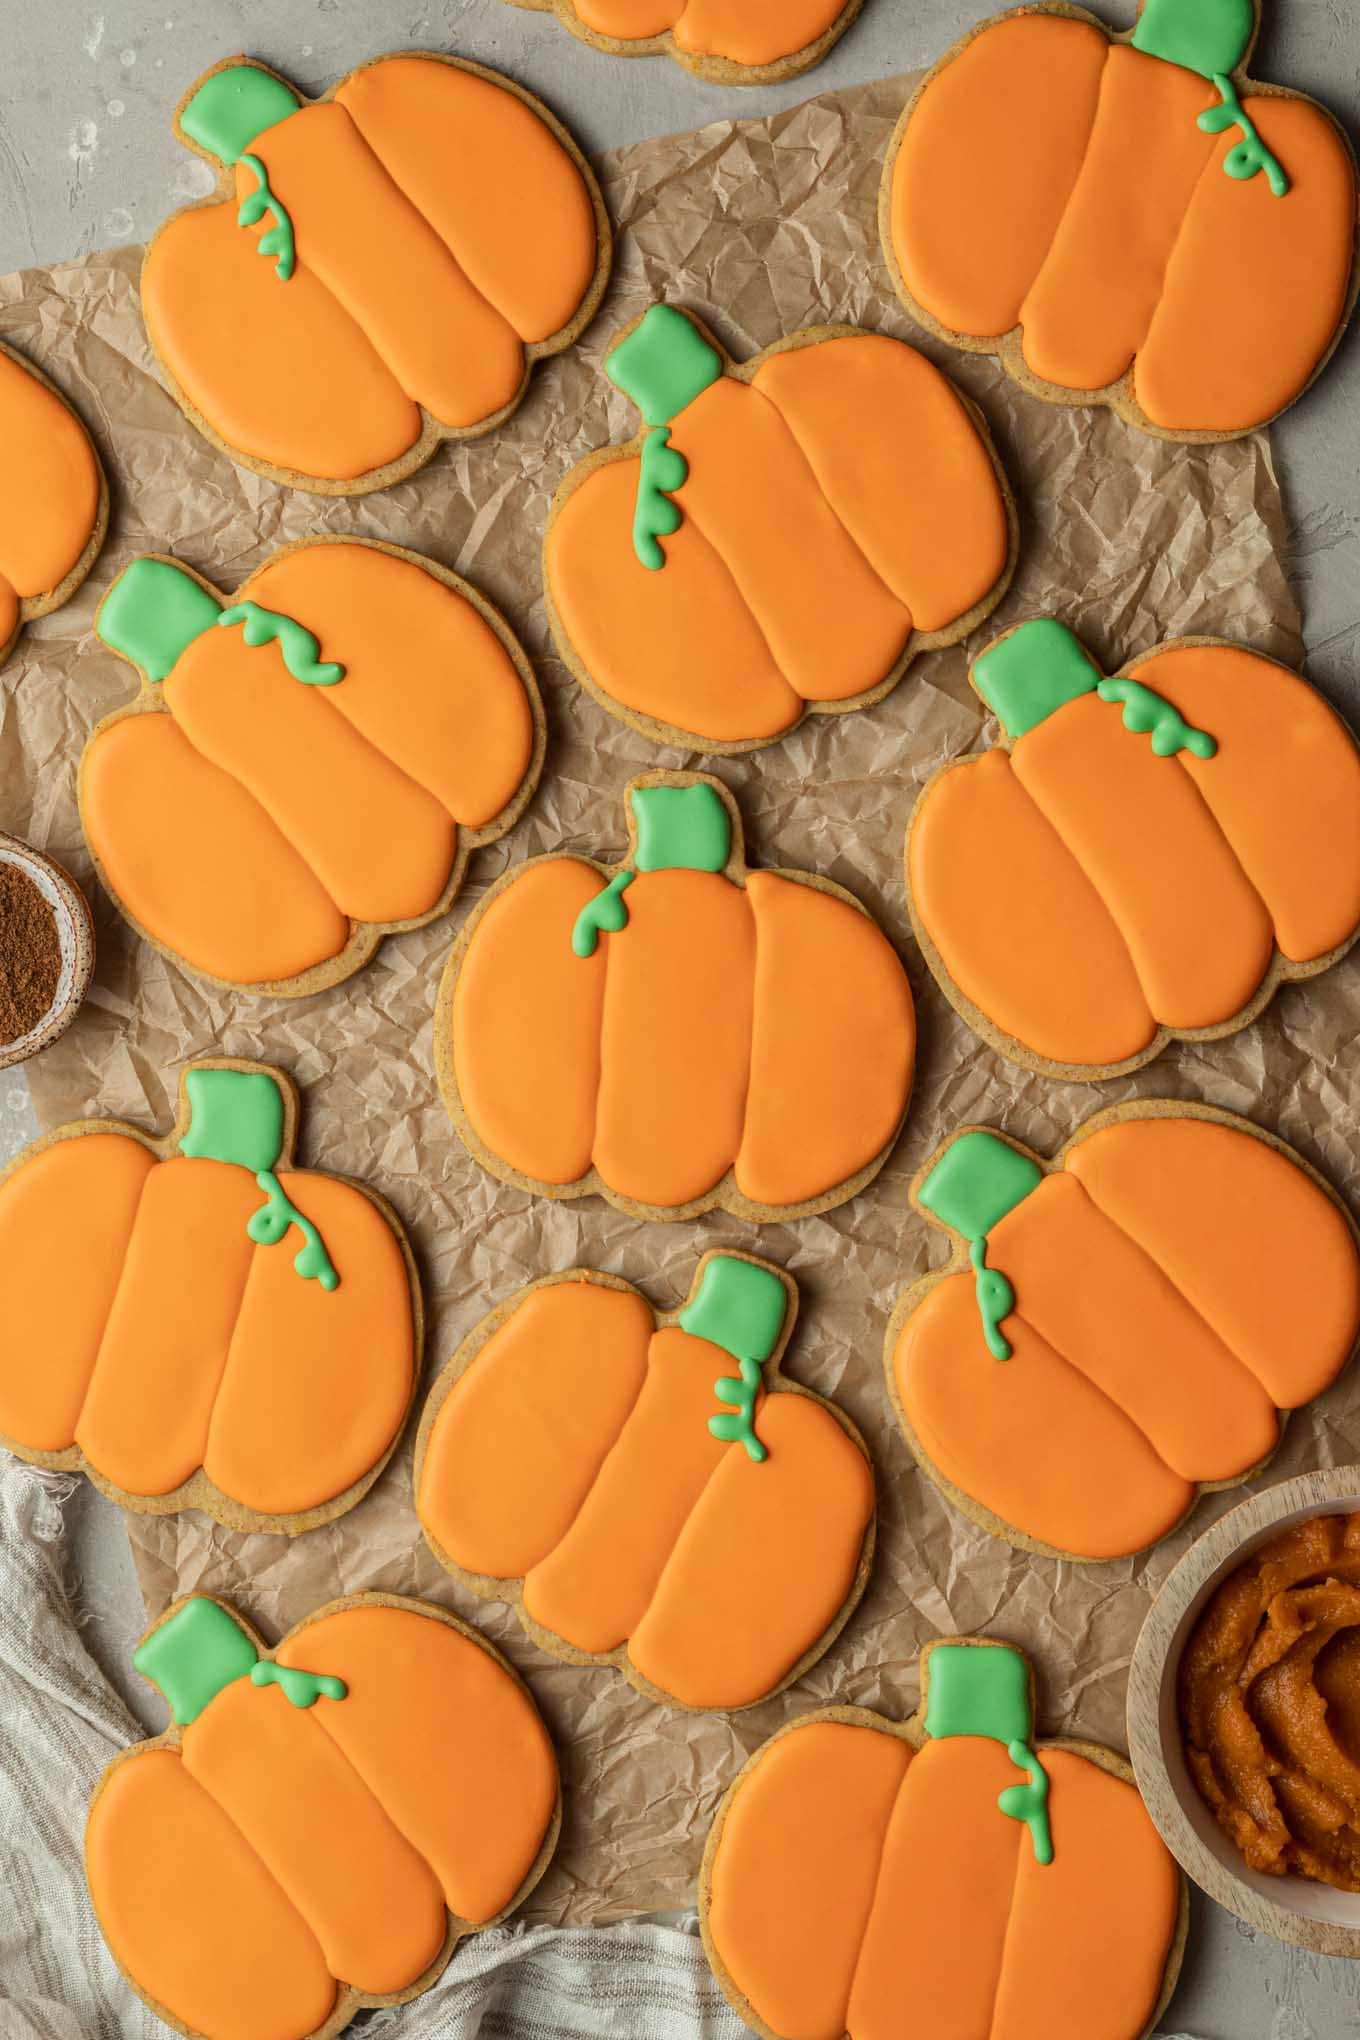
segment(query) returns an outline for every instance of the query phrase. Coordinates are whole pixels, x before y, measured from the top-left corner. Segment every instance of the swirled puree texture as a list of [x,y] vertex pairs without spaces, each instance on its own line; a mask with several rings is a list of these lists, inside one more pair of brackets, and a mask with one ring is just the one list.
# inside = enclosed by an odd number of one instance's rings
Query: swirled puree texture
[[1347,1891],[1360,1891],[1360,1514],[1315,1518],[1284,1531],[1226,1577],[1199,1618],[1181,1662],[1179,1698],[1187,1761],[1198,1789],[1251,1868],[1274,1876],[1292,1873]]

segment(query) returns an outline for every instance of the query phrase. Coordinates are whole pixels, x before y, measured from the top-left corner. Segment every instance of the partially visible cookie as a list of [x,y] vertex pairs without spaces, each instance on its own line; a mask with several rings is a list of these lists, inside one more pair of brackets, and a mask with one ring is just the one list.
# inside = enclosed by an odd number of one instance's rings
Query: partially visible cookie
[[0,495],[0,666],[13,650],[23,625],[60,607],[76,592],[95,562],[106,535],[109,504],[107,484],[93,443],[73,408],[43,373],[8,346],[0,342],[0,443],[4,449],[5,489]]
[[544,545],[545,590],[554,637],[571,672],[608,711],[659,742],[713,754],[746,751],[778,740],[809,714],[836,714],[871,705],[886,696],[918,654],[959,641],[992,611],[1010,581],[1017,545],[1015,507],[981,415],[925,357],[898,339],[848,326],[811,326],[737,366],[692,313],[658,303],[618,337],[606,357],[606,373],[637,405],[644,423],[631,442],[598,450],[565,477],[553,503]]
[[91,1901],[104,1937],[136,1994],[175,2031],[194,2040],[332,2040],[364,2006],[404,2004],[434,1984],[462,1939],[507,1917],[536,1885],[551,1857],[561,1821],[556,1757],[530,1694],[509,1665],[476,1630],[434,1605],[368,1592],[322,1606],[272,1648],[225,1603],[199,1595],[177,1602],[145,1635],[132,1662],[166,1699],[173,1725],[112,1759],[92,1798],[84,1846]]
[[529,661],[499,613],[467,582],[422,556],[373,540],[325,537],[284,547],[227,597],[178,562],[153,555],[134,560],[111,586],[95,618],[98,636],[139,670],[142,693],[95,728],[80,762],[82,824],[100,877],[131,925],[177,962],[235,989],[297,997],[334,985],[367,963],[386,933],[422,925],[448,910],[461,887],[472,851],[503,836],[523,811],[539,779],[545,744],[544,716]]
[[1066,626],[1046,617],[1015,627],[975,660],[970,679],[1001,728],[993,748],[950,764],[927,783],[910,818],[906,860],[908,907],[929,968],[964,1019],[1005,1057],[1052,1076],[1097,1081],[1139,1068],[1175,1039],[1215,1040],[1248,1025],[1282,985],[1314,976],[1336,962],[1360,934],[1360,746],[1327,701],[1287,667],[1219,640],[1193,637],[1153,649],[1106,678]]
[[148,331],[173,393],[195,426],[234,458],[277,481],[328,495],[359,494],[391,485],[427,462],[443,439],[469,439],[501,425],[523,398],[534,363],[571,345],[594,313],[610,269],[611,234],[598,185],[573,138],[539,100],[500,74],[453,57],[414,51],[375,59],[344,76],[320,101],[307,102],[276,73],[243,57],[224,60],[192,85],[175,114],[177,136],[221,173],[218,195],[175,213],[149,246],[140,284]]
[[1353,311],[1360,285],[1357,251],[1357,164],[1350,140],[1326,109],[1294,91],[1255,82],[1246,71],[1259,26],[1260,0],[1142,0],[1135,27],[1118,35],[1085,9],[1052,0],[982,20],[930,70],[904,111],[885,162],[880,211],[884,253],[902,303],[930,331],[966,350],[997,355],[1019,385],[1055,404],[1108,406],[1143,432],[1179,441],[1229,440],[1266,424],[1300,397],[1331,356]]
[[511,0],[511,4],[552,13],[575,35],[605,53],[618,56],[666,54],[706,82],[741,85],[776,83],[810,70],[824,58],[859,13],[864,0],[640,0],[564,0]]
[[274,1068],[238,1060],[200,1059],[181,1071],[177,1124],[161,1137],[112,1119],[79,1120],[31,1144],[0,1176],[0,1291],[6,1299],[0,1345],[0,1445],[40,1466],[86,1473],[124,1508],[158,1515],[196,1507],[228,1527],[293,1535],[337,1519],[366,1494],[392,1453],[411,1406],[421,1360],[422,1305],[414,1262],[396,1214],[375,1191],[337,1175],[293,1165],[300,1106],[293,1082]]
[[901,1296],[889,1324],[884,1358],[890,1399],[911,1451],[953,1507],[1020,1549],[1081,1561],[1129,1556],[1167,1536],[1205,1490],[1233,1486],[1257,1473],[1279,1445],[1284,1415],[1327,1391],[1348,1364],[1360,1339],[1360,1236],[1339,1197],[1287,1144],[1240,1118],[1202,1105],[1153,1098],[1098,1113],[1048,1162],[1005,1134],[974,1126],[955,1133],[912,1183],[916,1210],[951,1235],[952,1258]]
[[798,1289],[788,1274],[751,1256],[712,1252],[703,1257],[687,1304],[658,1317],[638,1291],[619,1278],[583,1269],[546,1277],[499,1305],[471,1332],[432,1389],[421,1421],[415,1471],[417,1513],[435,1556],[476,1594],[513,1602],[531,1638],[571,1664],[615,1664],[645,1694],[692,1710],[750,1707],[796,1680],[830,1647],[866,1588],[874,1543],[874,1477],[860,1434],[835,1407],[785,1378],[781,1368],[798,1307]]
[[909,984],[897,954],[865,909],[838,885],[801,871],[747,869],[739,813],[728,790],[704,775],[654,772],[627,787],[631,843],[616,867],[573,856],[540,856],[507,871],[463,924],[441,983],[436,1010],[435,1067],[448,1110],[471,1153],[496,1176],[557,1199],[597,1194],[636,1216],[664,1221],[719,1207],[753,1223],[805,1216],[836,1206],[870,1183],[885,1162],[905,1117],[914,1073],[915,1019]]
[[951,2040],[1144,2040],[1169,2001],[1183,1957],[1188,1912],[1184,1880],[1153,1825],[1125,1760],[1103,1747],[1067,1739],[1035,1740],[1032,1672],[1023,1652],[996,1639],[980,1637],[933,1642],[921,1655],[921,1709],[905,1724],[857,1707],[833,1707],[796,1719],[756,1752],[728,1791],[710,1833],[699,1887],[705,1949],[724,1993],[762,2040],[894,2040],[907,2035],[949,2035]]

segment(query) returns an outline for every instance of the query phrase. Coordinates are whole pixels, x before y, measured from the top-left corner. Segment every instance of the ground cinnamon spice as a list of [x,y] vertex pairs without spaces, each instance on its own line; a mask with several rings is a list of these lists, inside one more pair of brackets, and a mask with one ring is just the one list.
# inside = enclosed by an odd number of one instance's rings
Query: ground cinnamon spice
[[8,1045],[28,1033],[50,1010],[58,988],[62,963],[59,930],[54,909],[27,873],[15,862],[4,860],[0,862],[0,1045]]

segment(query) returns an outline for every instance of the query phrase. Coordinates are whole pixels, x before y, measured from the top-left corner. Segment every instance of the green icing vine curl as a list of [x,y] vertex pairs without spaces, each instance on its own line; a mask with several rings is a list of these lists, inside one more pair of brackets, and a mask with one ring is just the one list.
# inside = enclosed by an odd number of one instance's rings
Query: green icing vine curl
[[662,424],[649,431],[643,440],[633,525],[633,542],[636,556],[646,569],[660,570],[666,559],[658,539],[673,536],[682,522],[681,512],[671,498],[688,480],[688,464],[684,456],[670,444],[670,427]]
[[1122,722],[1125,729],[1136,734],[1150,734],[1153,753],[1160,758],[1173,757],[1186,750],[1205,762],[1215,757],[1219,746],[1211,735],[1188,724],[1169,700],[1136,680],[1127,678],[1101,678],[1096,690],[1102,702],[1123,704]]
[[616,873],[605,888],[586,903],[579,913],[573,926],[571,941],[573,953],[579,958],[589,958],[595,953],[601,933],[619,933],[628,925],[629,913],[627,905],[622,896],[637,875],[633,870],[623,869]]
[[1040,1759],[1025,1741],[1017,1739],[1007,1743],[1007,1753],[1011,1762],[1027,1773],[1028,1782],[1007,1787],[998,1796],[998,1807],[1002,1814],[1024,1824],[1029,1830],[1037,1863],[1045,1867],[1054,1861],[1054,1852],[1050,1822],[1047,1809],[1051,1783]]
[[754,1426],[754,1406],[762,1381],[762,1369],[759,1362],[745,1356],[737,1358],[741,1377],[723,1376],[714,1383],[714,1391],[718,1401],[731,1407],[708,1418],[708,1430],[713,1437],[724,1442],[741,1442],[752,1462],[761,1463],[768,1457],[767,1449],[756,1434]]
[[288,1198],[272,1169],[263,1169],[256,1173],[256,1183],[267,1195],[267,1201],[252,1214],[247,1224],[248,1237],[257,1244],[273,1245],[282,1241],[290,1226],[296,1226],[303,1236],[303,1245],[294,1257],[293,1266],[300,1278],[317,1280],[324,1291],[337,1289],[339,1277],[316,1227]]
[[296,262],[295,234],[290,215],[270,187],[267,168],[261,159],[253,153],[244,153],[238,158],[257,178],[257,189],[243,198],[238,208],[237,221],[242,228],[254,227],[268,211],[276,223],[261,235],[258,242],[258,253],[267,258],[275,258],[276,276],[285,283],[293,276]]
[[220,626],[228,627],[243,623],[245,644],[253,649],[277,641],[287,670],[294,678],[307,685],[331,686],[343,679],[346,669],[342,664],[319,661],[319,641],[295,619],[246,599],[223,609],[217,620]]
[[1012,1356],[1012,1346],[1000,1328],[1002,1321],[1014,1311],[1016,1300],[1013,1286],[1005,1274],[986,1265],[987,1239],[983,1236],[970,1241],[970,1261],[975,1273],[975,1295],[988,1349],[994,1359],[1007,1362]]
[[1208,109],[1198,117],[1198,128],[1207,134],[1217,135],[1232,127],[1239,128],[1243,138],[1228,152],[1223,165],[1225,173],[1238,181],[1247,181],[1264,171],[1271,191],[1277,197],[1285,197],[1290,191],[1290,180],[1282,165],[1266,145],[1243,106],[1231,76],[1215,72],[1211,80],[1220,94],[1221,105]]
[[344,1680],[332,1675],[316,1674],[269,1660],[258,1660],[248,1674],[255,1687],[279,1686],[290,1704],[297,1709],[309,1709],[322,1696],[339,1702],[347,1697],[348,1689]]

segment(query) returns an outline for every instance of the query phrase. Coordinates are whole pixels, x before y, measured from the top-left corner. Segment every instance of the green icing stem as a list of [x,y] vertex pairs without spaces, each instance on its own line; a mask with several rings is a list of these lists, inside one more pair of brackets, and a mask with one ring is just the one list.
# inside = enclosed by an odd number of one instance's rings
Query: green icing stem
[[628,925],[629,911],[622,895],[638,875],[632,869],[622,869],[582,908],[573,925],[571,940],[572,952],[582,960],[594,956],[600,933],[619,933]]
[[650,571],[662,569],[666,558],[658,539],[673,536],[682,522],[682,513],[672,498],[688,478],[688,463],[682,454],[670,445],[670,426],[662,425],[651,428],[642,442],[633,526],[634,551],[641,564]]
[[175,1725],[185,1726],[195,1720],[225,1686],[248,1674],[257,1663],[257,1648],[230,1613],[209,1597],[191,1596],[151,1632],[133,1653],[133,1666],[163,1695]]
[[654,304],[632,330],[615,345],[605,360],[605,371],[611,381],[636,403],[649,427],[667,425],[723,373],[721,358],[685,314],[669,305]]
[[1024,1823],[1030,1834],[1038,1864],[1051,1865],[1054,1853],[1048,1807],[1050,1783],[1041,1761],[1030,1744],[1033,1731],[1028,1665],[1019,1653],[1007,1645],[949,1643],[935,1645],[928,1654],[925,1732],[933,1741],[958,1736],[979,1736],[1002,1743],[1014,1765],[1027,1773],[1027,1782],[1005,1788],[998,1797],[998,1809],[1007,1817]]
[[986,1267],[987,1240],[984,1236],[970,1242],[970,1260],[976,1276],[975,1293],[987,1345],[992,1357],[1000,1362],[1012,1358],[1012,1347],[1000,1329],[1001,1321],[1015,1310],[1015,1289],[1002,1271]]
[[189,1157],[210,1159],[249,1169],[253,1173],[274,1169],[281,1153],[284,1129],[284,1094],[273,1073],[194,1065],[183,1073],[183,1086],[189,1108],[188,1123],[179,1143],[181,1152]]
[[342,664],[320,662],[318,639],[294,619],[250,600],[244,600],[222,610],[216,622],[223,627],[244,624],[244,639],[247,646],[255,649],[277,640],[286,670],[300,682],[310,685],[331,686],[343,679],[346,670]]
[[635,866],[640,873],[680,868],[721,874],[732,850],[729,814],[715,788],[699,780],[686,785],[633,785],[627,795],[636,824],[637,840]]
[[246,152],[238,160],[257,177],[257,188],[241,201],[237,216],[238,224],[244,228],[255,226],[267,211],[276,223],[258,239],[258,252],[263,256],[276,258],[276,274],[284,283],[292,277],[296,261],[295,235],[290,215],[271,189],[266,166],[256,154]]
[[257,1185],[267,1193],[267,1201],[252,1214],[247,1225],[248,1236],[258,1245],[275,1245],[284,1238],[290,1226],[297,1226],[305,1242],[294,1257],[293,1266],[300,1278],[317,1280],[323,1290],[330,1292],[338,1287],[339,1277],[315,1226],[288,1198],[272,1169],[263,1169],[256,1174]]
[[723,1376],[714,1383],[714,1393],[718,1400],[732,1407],[708,1418],[708,1429],[713,1437],[724,1442],[741,1442],[752,1462],[763,1462],[768,1456],[767,1448],[757,1437],[754,1426],[754,1406],[762,1381],[762,1369],[757,1361],[742,1356],[738,1361],[740,1377]]
[[1122,723],[1125,729],[1136,734],[1150,734],[1152,750],[1157,757],[1171,758],[1186,750],[1203,761],[1211,760],[1219,750],[1215,739],[1207,733],[1188,724],[1169,700],[1132,678],[1106,678],[1099,681],[1096,692],[1104,703],[1123,703]]
[[258,1660],[250,1671],[251,1683],[257,1687],[278,1685],[293,1708],[308,1709],[322,1696],[340,1702],[347,1697],[348,1689],[344,1681],[332,1675],[314,1673],[281,1664],[272,1660]]
[[1220,72],[1232,73],[1245,57],[1254,29],[1253,0],[1144,0],[1132,38],[1134,48],[1211,79]]
[[1231,77],[1224,73],[1213,73],[1212,81],[1220,95],[1221,105],[1207,110],[1198,117],[1198,126],[1206,134],[1217,135],[1232,127],[1239,129],[1243,138],[1228,152],[1223,165],[1225,173],[1238,181],[1248,181],[1264,170],[1271,192],[1277,197],[1285,197],[1290,191],[1290,180],[1282,165],[1266,145],[1243,106]]

